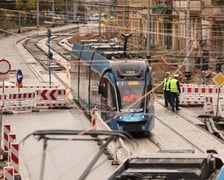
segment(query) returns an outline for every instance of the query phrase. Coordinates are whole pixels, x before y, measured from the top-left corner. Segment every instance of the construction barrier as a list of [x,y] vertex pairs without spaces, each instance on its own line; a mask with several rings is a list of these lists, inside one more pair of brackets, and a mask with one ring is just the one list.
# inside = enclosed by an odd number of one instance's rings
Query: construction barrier
[[34,102],[35,97],[35,93],[19,93],[15,94],[9,94],[8,97],[8,102],[7,107],[8,111],[12,111],[25,110],[33,110],[35,107],[35,100]]
[[8,94],[0,95],[0,111],[8,112],[17,111],[38,110],[38,108],[61,107],[66,107],[67,105],[66,90],[64,89],[36,89],[32,92],[20,93],[12,93]]
[[[186,84],[181,84],[180,87],[181,87],[180,100],[180,105],[196,105],[198,104],[203,105],[205,102],[205,97],[212,96],[214,96],[218,94],[218,87],[214,85],[204,85]],[[222,86],[219,91],[220,93],[224,93],[224,89]]]
[[[116,160],[119,164],[123,163],[126,159],[130,157],[131,154],[129,150],[120,137],[117,141],[114,141],[109,144],[108,143],[107,149],[109,153],[110,153],[114,160]],[[92,111],[91,116],[92,114],[92,124],[94,129],[99,130],[107,130],[112,131],[109,127],[101,118],[97,111],[98,110],[94,108]]]
[[8,160],[9,165],[12,165],[11,160],[11,144],[14,143],[15,143],[16,139],[16,134],[12,133],[10,133],[9,136],[9,147]]
[[[10,133],[11,129],[11,126],[7,124],[6,123],[3,127],[4,141],[4,153],[8,153],[7,154],[8,158],[8,166],[4,167],[4,179],[6,180],[10,179],[21,180],[21,177],[19,173],[19,144],[15,142],[16,140],[16,134],[12,133]],[[6,158],[3,159],[7,160]],[[5,156],[4,154],[2,155]]]
[[[57,86],[32,86],[24,85],[21,87],[19,88],[15,86],[17,85],[6,85],[8,86],[4,86],[4,92],[5,94],[9,94],[24,93],[29,93],[33,92],[37,89],[56,89],[59,87]],[[0,86],[0,90],[2,90],[3,92],[3,86]]]
[[11,163],[14,168],[14,173],[16,176],[19,172],[19,147],[18,143],[12,143],[11,146]]
[[213,97],[205,97],[205,102],[203,107],[204,111],[204,114],[207,115],[213,115],[214,112],[213,108],[214,110],[213,103]]
[[7,96],[4,94],[2,95],[0,95],[0,111],[7,111],[6,107],[5,109],[5,104],[7,100]]
[[217,97],[218,96],[214,97],[209,97],[212,98],[212,106],[211,104],[212,108],[212,113],[209,113],[215,116],[218,115],[216,116],[220,116],[224,117],[224,97],[219,97],[219,100]]
[[3,148],[4,152],[4,156],[5,158],[3,159],[8,159],[9,145],[9,134],[11,130],[11,125],[7,124],[3,125],[3,132],[4,142],[3,140],[4,144],[4,150]]
[[10,166],[6,166],[8,167],[4,167],[4,180],[14,180],[14,168]]
[[44,89],[46,90],[36,90],[36,98],[37,96],[36,102],[36,106],[37,108],[50,107],[62,107],[67,106],[65,95],[66,94],[66,90],[64,89],[58,89],[48,90]]

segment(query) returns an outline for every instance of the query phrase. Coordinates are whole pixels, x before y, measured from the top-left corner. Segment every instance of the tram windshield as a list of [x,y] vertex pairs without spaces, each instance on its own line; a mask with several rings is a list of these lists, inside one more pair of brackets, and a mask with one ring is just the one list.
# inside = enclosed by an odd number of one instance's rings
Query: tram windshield
[[145,100],[143,99],[142,101],[141,99],[144,94],[144,81],[117,81],[117,85],[119,92],[121,100],[121,106],[120,108],[121,112],[142,112],[143,110],[143,104],[145,104],[141,102]]

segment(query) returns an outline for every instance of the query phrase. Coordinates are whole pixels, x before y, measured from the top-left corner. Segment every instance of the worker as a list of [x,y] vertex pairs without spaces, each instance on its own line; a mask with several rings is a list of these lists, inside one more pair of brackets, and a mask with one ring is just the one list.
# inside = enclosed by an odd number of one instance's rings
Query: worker
[[169,107],[168,106],[169,103],[171,106],[170,94],[170,86],[169,86],[171,78],[170,76],[170,72],[166,72],[166,77],[164,79],[163,85],[164,97],[165,103],[165,107]]
[[127,90],[125,94],[122,99],[123,102],[132,102],[132,101],[140,99],[140,97],[136,95],[135,94],[130,92],[130,90]]
[[175,111],[174,106],[176,107],[176,111],[180,110],[179,107],[179,94],[181,93],[180,84],[178,80],[178,76],[179,75],[175,74],[174,75],[170,82],[170,90],[171,104],[173,113]]

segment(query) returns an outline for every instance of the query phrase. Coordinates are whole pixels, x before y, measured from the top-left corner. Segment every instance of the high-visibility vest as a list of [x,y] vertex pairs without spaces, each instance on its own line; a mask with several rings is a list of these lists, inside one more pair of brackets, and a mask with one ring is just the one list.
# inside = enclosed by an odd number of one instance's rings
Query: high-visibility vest
[[170,82],[170,92],[178,93],[179,91],[178,90],[177,83],[177,79],[172,79]]
[[170,91],[169,85],[171,78],[168,79],[164,78],[163,89],[163,90]]
[[166,90],[167,84],[166,86],[167,82],[166,78],[164,78],[163,89],[164,90]]

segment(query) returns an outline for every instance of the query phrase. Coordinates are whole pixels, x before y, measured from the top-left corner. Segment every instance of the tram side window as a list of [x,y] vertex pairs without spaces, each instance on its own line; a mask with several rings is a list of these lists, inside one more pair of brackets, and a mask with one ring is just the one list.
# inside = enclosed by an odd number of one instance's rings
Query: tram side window
[[115,97],[116,99],[114,88],[108,81],[108,87],[107,85],[108,89],[107,104],[108,107],[114,110],[116,110],[116,101]]

